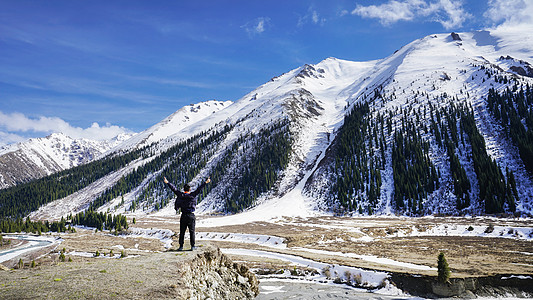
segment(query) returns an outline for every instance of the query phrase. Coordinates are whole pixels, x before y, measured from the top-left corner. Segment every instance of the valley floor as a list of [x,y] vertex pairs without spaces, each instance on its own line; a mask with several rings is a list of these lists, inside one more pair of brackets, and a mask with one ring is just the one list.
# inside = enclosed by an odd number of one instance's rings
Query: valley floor
[[[197,238],[212,241],[222,248],[243,248],[295,255],[331,264],[340,264],[374,270],[400,272],[423,275],[436,275],[437,257],[440,252],[444,252],[452,271],[452,277],[479,276],[498,274],[533,274],[533,220],[514,219],[438,217],[417,218],[369,217],[358,218],[322,216],[310,218],[284,218],[275,221],[213,227],[202,227],[202,219],[197,224]],[[178,232],[178,218],[162,217],[152,217],[137,222],[136,226],[148,228],[155,227],[159,228],[166,227]],[[270,236],[270,242],[264,242],[262,236]]]
[[[283,299],[289,295],[299,295],[306,290],[310,294],[327,294],[339,298],[353,298],[358,296],[363,298],[410,297],[388,281],[392,273],[409,274],[413,276],[437,276],[437,254],[444,252],[451,269],[451,278],[480,277],[496,275],[515,280],[533,281],[533,220],[525,219],[470,218],[448,217],[405,218],[399,217],[366,217],[356,218],[323,216],[307,218],[282,218],[275,220],[236,225],[219,222],[220,226],[206,228],[205,218],[199,217],[197,228],[197,245],[214,244],[233,260],[245,264],[255,272],[261,282],[259,299]],[[67,273],[76,272],[75,263],[93,264],[108,261],[120,262],[120,252],[126,252],[129,260],[165,253],[177,247],[175,232],[179,231],[179,216],[151,216],[137,219],[136,224],[132,224],[127,235],[116,236],[88,229],[78,228],[77,233],[61,234],[62,242],[50,253],[26,253],[22,255],[27,270],[31,261],[35,260],[42,275],[50,268],[57,268],[59,252],[64,248],[67,259],[71,258],[74,264],[62,263]],[[23,284],[19,270],[5,272],[3,276],[10,272],[15,276],[0,287],[0,291],[7,291],[16,284]],[[19,257],[2,263],[12,268],[18,261]],[[116,260],[109,260],[111,250]],[[94,257],[97,250],[102,255],[98,258]],[[52,274],[45,279],[55,280]],[[148,282],[139,277],[137,281]]]

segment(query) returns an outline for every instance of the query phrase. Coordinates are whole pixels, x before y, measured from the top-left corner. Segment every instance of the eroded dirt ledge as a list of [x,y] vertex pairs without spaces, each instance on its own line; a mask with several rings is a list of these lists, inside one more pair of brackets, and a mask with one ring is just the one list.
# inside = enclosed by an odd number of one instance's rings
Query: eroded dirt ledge
[[216,247],[211,245],[206,245],[197,250],[181,252],[172,251],[157,253],[147,253],[120,259],[102,258],[89,258],[85,260],[68,262],[59,262],[54,264],[0,272],[0,293],[3,299],[208,299],[253,299],[259,292],[257,278],[243,265],[233,262]]

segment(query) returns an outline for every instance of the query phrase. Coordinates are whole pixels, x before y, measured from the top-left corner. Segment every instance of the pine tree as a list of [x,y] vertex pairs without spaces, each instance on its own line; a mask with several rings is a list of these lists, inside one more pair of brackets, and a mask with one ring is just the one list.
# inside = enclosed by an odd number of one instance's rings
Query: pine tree
[[438,281],[442,283],[445,283],[449,281],[450,275],[450,270],[444,254],[445,253],[441,252],[438,257]]

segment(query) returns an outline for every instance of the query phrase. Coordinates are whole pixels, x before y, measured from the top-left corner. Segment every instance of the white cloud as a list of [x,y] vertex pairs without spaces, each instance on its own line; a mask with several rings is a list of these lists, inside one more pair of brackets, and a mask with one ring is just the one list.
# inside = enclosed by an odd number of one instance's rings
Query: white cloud
[[23,141],[26,140],[25,138],[19,135],[0,131],[0,147],[4,146],[8,144],[18,143]]
[[320,15],[313,7],[309,7],[308,11],[307,12],[304,16],[299,16],[297,26],[300,27],[304,26],[306,23],[310,22],[316,25],[322,25],[326,22],[326,18],[320,16]]
[[42,116],[38,118],[30,118],[20,113],[16,113],[6,114],[0,111],[0,144],[8,144],[25,140],[18,134],[30,132],[50,134],[60,132],[73,138],[85,138],[95,140],[104,140],[111,139],[120,134],[132,132],[126,128],[115,125],[108,124],[101,126],[96,122],[87,128],[75,127],[60,118],[54,117],[48,117]]
[[488,5],[489,7],[483,16],[493,22],[493,25],[512,26],[525,25],[533,25],[533,0],[489,0]]
[[440,23],[444,28],[449,29],[457,27],[461,27],[464,21],[472,16],[463,9],[463,0],[439,0],[435,2],[429,2],[421,0],[403,0],[405,1],[390,0],[389,2],[379,5],[375,5],[363,6],[358,4],[352,12],[353,15],[358,15],[365,18],[373,18],[378,19],[382,25],[389,26],[400,21],[412,21],[418,18],[429,18],[433,21]]
[[349,11],[344,9],[345,10],[341,10],[338,14],[338,16],[342,17],[351,13]]
[[270,18],[266,17],[259,17],[250,22],[246,23],[246,24],[241,26],[241,28],[244,28],[246,32],[247,32],[249,36],[252,36],[260,34],[264,32],[270,24]]
[[317,24],[320,21],[318,13],[315,11],[313,11],[312,14],[312,19],[313,23]]

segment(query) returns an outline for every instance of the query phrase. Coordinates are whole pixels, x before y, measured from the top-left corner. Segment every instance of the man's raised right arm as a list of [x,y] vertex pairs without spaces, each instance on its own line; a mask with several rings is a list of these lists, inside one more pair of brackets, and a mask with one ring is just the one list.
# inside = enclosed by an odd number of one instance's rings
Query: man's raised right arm
[[168,181],[166,177],[164,177],[164,182],[176,195],[180,195],[181,194],[179,190],[171,183]]

